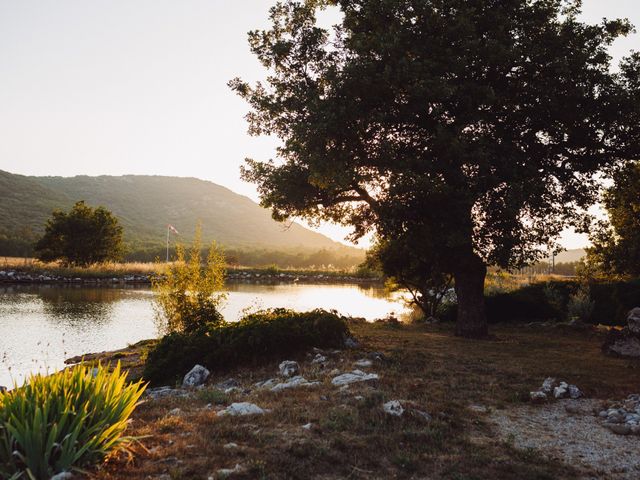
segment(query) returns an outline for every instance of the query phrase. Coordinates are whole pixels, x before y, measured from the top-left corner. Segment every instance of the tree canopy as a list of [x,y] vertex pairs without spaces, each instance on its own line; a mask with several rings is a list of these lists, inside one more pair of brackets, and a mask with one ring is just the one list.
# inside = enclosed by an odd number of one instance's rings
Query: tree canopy
[[[632,31],[626,20],[606,20],[594,26],[579,21],[580,2],[559,0],[379,0],[287,1],[272,7],[270,30],[249,32],[251,49],[270,73],[267,81],[252,86],[236,78],[230,85],[253,107],[248,115],[251,134],[275,135],[281,139],[277,160],[265,162],[248,159],[242,174],[247,181],[257,182],[263,206],[272,208],[276,220],[298,215],[313,220],[328,220],[352,226],[355,239],[374,229],[381,239],[407,238],[437,259],[443,272],[454,274],[458,305],[457,333],[467,336],[486,335],[483,288],[487,264],[513,269],[538,259],[567,225],[585,227],[587,207],[597,199],[597,172],[604,172],[636,151],[637,126],[632,123],[640,60],[632,56],[620,73],[612,73],[607,49],[616,38]],[[316,10],[331,5],[341,9],[342,22],[330,29],[318,27]]]
[[59,260],[69,265],[85,266],[101,262],[119,260],[123,252],[123,230],[115,216],[109,211],[103,207],[92,208],[82,201],[78,201],[68,213],[60,210],[54,211],[51,218],[47,221],[44,234],[36,244],[35,249],[37,257],[43,261],[50,261]]

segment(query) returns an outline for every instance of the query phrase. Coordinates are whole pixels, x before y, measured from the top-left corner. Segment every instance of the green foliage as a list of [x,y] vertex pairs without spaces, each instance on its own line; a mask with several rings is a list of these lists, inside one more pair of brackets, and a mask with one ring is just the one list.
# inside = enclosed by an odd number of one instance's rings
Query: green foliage
[[[581,319],[587,323],[622,326],[626,325],[626,316],[631,309],[637,306],[640,295],[640,280],[633,281],[598,281],[590,284],[588,291],[579,281],[556,281],[532,284],[509,292],[490,295],[486,297],[486,306],[487,316],[490,323],[510,323],[544,321],[559,321],[575,318]],[[441,316],[443,320],[454,321],[456,313],[456,305],[447,305]]]
[[249,314],[236,323],[209,324],[192,333],[173,333],[165,336],[149,354],[144,371],[144,378],[156,383],[180,378],[197,363],[205,366],[211,370],[223,371],[231,369],[241,364],[260,363],[270,359],[281,359],[287,356],[305,351],[313,347],[338,348],[343,346],[344,338],[349,332],[345,318],[334,312],[319,310],[301,313],[283,309],[274,309]]
[[162,274],[157,275],[152,278],[152,287],[155,293],[156,311],[157,317],[166,332],[192,332],[210,323],[218,324],[224,321],[219,309],[220,305],[226,298],[226,294],[221,292],[224,287],[224,280],[226,272],[225,261],[222,251],[212,242],[204,266],[201,257],[201,231],[198,227],[191,247],[187,253],[182,245],[177,246],[177,259],[164,270]]
[[452,285],[452,276],[443,272],[438,258],[431,255],[429,249],[418,249],[404,238],[398,238],[391,240],[380,240],[368,251],[366,266],[373,270],[382,270],[388,279],[388,285],[407,290],[411,294],[413,304],[419,308],[428,317],[436,317],[439,309]]
[[[580,21],[579,2],[550,1],[388,0],[337,0],[333,2],[308,2],[287,0],[271,8],[271,28],[249,33],[250,49],[269,72],[268,80],[253,86],[236,78],[229,85],[250,104],[249,132],[256,135],[274,135],[282,139],[278,162],[247,161],[242,177],[258,185],[262,204],[279,220],[299,216],[352,226],[355,239],[374,229],[384,240],[411,237],[416,248],[429,249],[432,257],[442,259],[442,272],[455,275],[459,301],[464,305],[463,334],[483,334],[482,295],[484,264],[514,269],[542,257],[542,247],[553,243],[567,225],[582,225],[584,208],[596,202],[599,184],[594,174],[638,153],[640,56],[630,58],[620,74],[611,73],[611,58],[607,51],[616,38],[633,30],[626,20],[613,20],[590,26]],[[317,24],[316,11],[330,3],[342,10],[341,24],[326,30]]]
[[607,190],[603,197],[603,203],[608,215],[608,222],[600,222],[598,226],[592,233],[590,237],[593,246],[587,249],[587,261],[596,274],[613,275],[625,275],[640,276],[640,161],[629,163],[614,176],[614,185]]
[[570,295],[567,304],[567,316],[569,320],[583,322],[588,322],[592,317],[595,306],[595,302],[591,300],[590,291],[588,284],[582,283],[575,292]]
[[122,229],[117,218],[109,211],[103,207],[92,208],[82,201],[78,201],[68,213],[58,210],[54,211],[45,228],[45,233],[35,245],[35,249],[38,259],[45,261],[61,260],[64,265],[85,266],[93,264],[119,260],[123,254]]
[[121,372],[119,363],[112,372],[105,366],[91,367],[81,366],[59,372],[49,376],[39,375],[32,376],[26,385],[0,394],[0,477],[6,478],[47,480],[56,473],[89,467],[103,460],[114,451],[126,449],[132,439],[123,436],[130,416],[137,405],[145,387],[142,383],[127,384],[125,372]]

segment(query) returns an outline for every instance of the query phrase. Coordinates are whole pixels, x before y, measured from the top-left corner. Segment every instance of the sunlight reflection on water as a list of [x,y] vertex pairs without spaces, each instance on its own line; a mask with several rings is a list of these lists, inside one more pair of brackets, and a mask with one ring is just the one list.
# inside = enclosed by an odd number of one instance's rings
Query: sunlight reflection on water
[[[154,319],[151,290],[142,288],[96,288],[52,286],[1,286],[0,291],[0,385],[11,386],[14,378],[19,384],[31,372],[63,368],[65,358],[86,353],[122,348],[143,339],[155,337],[159,334]],[[315,308],[335,309],[342,314],[365,318],[371,320],[393,314],[400,317],[409,313],[399,295],[390,296],[380,287],[352,285],[308,285],[286,284],[276,285],[230,284],[229,296],[222,311],[228,321],[236,321],[244,312],[267,308],[284,307],[303,311]]]

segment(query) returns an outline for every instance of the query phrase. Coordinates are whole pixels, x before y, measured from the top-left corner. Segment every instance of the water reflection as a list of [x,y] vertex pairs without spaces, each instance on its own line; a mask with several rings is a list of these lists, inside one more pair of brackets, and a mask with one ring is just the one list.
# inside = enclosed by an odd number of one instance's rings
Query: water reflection
[[[158,335],[152,302],[152,293],[149,289],[113,287],[88,288],[75,286],[0,286],[0,385],[10,384],[12,378],[20,382],[28,372],[46,369],[52,370],[62,367],[65,358],[85,353],[122,348],[131,343]],[[317,308],[334,309],[343,314],[371,320],[393,314],[401,317],[407,311],[399,297],[390,297],[383,288],[357,285],[306,285],[284,284],[278,285],[230,284],[228,299],[222,310],[227,321],[236,321],[246,312],[265,308],[284,307],[303,311]]]

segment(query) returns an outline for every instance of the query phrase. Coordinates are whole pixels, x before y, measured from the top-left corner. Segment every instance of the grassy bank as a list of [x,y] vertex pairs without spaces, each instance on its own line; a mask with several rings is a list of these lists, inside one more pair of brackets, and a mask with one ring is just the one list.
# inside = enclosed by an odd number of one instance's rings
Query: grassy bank
[[[85,267],[72,267],[64,266],[56,262],[44,263],[32,258],[6,257],[0,257],[0,270],[17,272],[29,275],[47,275],[51,277],[89,279],[105,279],[131,277],[146,277],[156,274],[162,274],[167,264],[155,262],[146,263],[142,262],[110,263]],[[235,265],[227,265],[227,272],[230,279],[250,279],[257,280],[261,278],[278,280],[278,278],[291,279],[298,277],[311,277],[325,281],[350,279],[367,280],[380,280],[376,273],[354,269],[347,269],[305,268],[307,269],[283,268],[274,265],[257,268]]]
[[[292,389],[277,393],[253,388],[253,383],[275,376],[278,361],[271,361],[258,367],[242,368],[214,375],[210,385],[233,376],[247,391],[225,394],[208,386],[190,398],[168,399],[146,402],[134,415],[132,435],[146,436],[132,463],[125,458],[114,459],[95,476],[100,479],[199,479],[216,478],[216,470],[241,465],[243,471],[232,478],[343,479],[421,478],[466,479],[574,479],[586,474],[598,478],[598,473],[548,457],[538,450],[517,450],[508,439],[497,437],[484,412],[469,408],[474,405],[497,413],[517,405],[549,375],[577,384],[589,398],[621,398],[638,390],[640,370],[628,360],[606,357],[600,352],[601,335],[594,330],[580,331],[564,328],[522,328],[495,326],[492,340],[477,342],[454,337],[449,326],[400,326],[357,323],[349,326],[361,343],[361,348],[332,355],[324,369],[298,357],[305,378],[322,382],[316,387]],[[372,351],[383,352],[387,360],[362,369],[380,374],[378,386],[353,385],[345,392],[331,385],[329,371],[335,368],[342,372],[354,369],[353,362]],[[394,399],[411,400],[434,417],[430,423],[416,418],[398,418],[383,414],[381,403]],[[216,410],[235,401],[249,401],[272,411],[262,416],[234,417],[216,415]],[[137,346],[130,353],[136,356],[145,346]],[[301,426],[311,422],[310,430]]]

